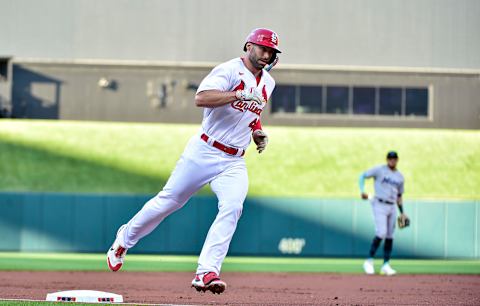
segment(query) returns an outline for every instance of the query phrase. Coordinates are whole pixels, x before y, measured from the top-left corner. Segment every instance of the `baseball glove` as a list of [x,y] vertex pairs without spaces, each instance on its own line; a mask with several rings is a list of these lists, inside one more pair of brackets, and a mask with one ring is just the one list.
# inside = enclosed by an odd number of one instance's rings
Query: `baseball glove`
[[409,226],[410,224],[410,220],[407,215],[404,214],[400,214],[402,215],[398,216],[397,220],[399,228],[402,229]]

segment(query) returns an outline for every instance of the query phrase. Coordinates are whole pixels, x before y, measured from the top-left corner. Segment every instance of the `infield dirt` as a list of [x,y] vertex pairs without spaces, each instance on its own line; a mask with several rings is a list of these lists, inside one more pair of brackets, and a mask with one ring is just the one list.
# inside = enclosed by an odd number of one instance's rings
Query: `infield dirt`
[[329,305],[480,305],[480,275],[397,275],[392,277],[343,274],[281,273],[224,273],[221,278],[229,284],[226,292],[220,296],[209,293],[199,293],[189,286],[194,274],[181,272],[34,272],[0,271],[0,299],[27,299],[44,300],[47,293],[66,290],[87,289],[112,292],[123,295],[125,302],[132,303],[181,304],[290,305],[304,305],[308,304]]

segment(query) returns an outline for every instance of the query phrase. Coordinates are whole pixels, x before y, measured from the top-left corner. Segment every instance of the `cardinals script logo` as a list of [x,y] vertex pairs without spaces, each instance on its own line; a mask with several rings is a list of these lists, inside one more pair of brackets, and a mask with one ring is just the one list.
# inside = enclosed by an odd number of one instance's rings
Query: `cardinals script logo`
[[272,43],[277,44],[278,44],[278,38],[276,34],[274,33],[271,34],[271,39]]

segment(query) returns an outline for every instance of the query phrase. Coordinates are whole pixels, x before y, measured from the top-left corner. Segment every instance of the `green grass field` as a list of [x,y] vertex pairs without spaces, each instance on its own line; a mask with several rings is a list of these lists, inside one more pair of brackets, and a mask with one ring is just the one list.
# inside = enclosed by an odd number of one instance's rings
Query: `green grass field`
[[[221,271],[230,272],[311,272],[323,273],[327,272],[338,273],[363,273],[362,267],[363,259],[314,258],[274,257],[227,257]],[[104,254],[38,253],[0,253],[0,270],[57,271],[108,271]],[[480,261],[476,260],[422,260],[396,259],[391,262],[402,274],[480,274]],[[122,271],[147,271],[151,272],[170,271],[195,271],[198,256],[135,255],[130,253]],[[377,260],[376,264],[381,265],[381,260]]]
[[[293,128],[266,126],[266,130],[270,136],[270,143],[266,152],[258,156],[252,145],[246,155],[250,180],[250,196],[354,197],[358,196],[357,179],[360,172],[370,167],[384,162],[384,154],[391,149],[399,150],[400,158],[400,167],[406,178],[406,198],[480,199],[480,131],[346,128]],[[164,184],[188,140],[199,129],[197,125],[78,122],[56,121],[0,120],[0,190],[9,191],[95,192],[108,193],[156,193]]]
[[[361,267],[363,259],[305,258],[270,258],[248,257],[227,257],[222,269],[225,272],[293,272],[316,273],[363,273]],[[36,253],[0,253],[0,270],[31,271],[107,271],[104,254],[80,254]],[[470,260],[395,260],[391,262],[397,270],[402,274],[480,274],[480,261]],[[127,271],[146,271],[151,272],[174,271],[195,271],[197,256],[171,256],[149,255],[134,255],[130,254],[122,270]],[[35,305],[41,303],[41,305],[59,305],[51,302],[0,300],[0,305]],[[381,266],[381,260],[376,260],[376,265]]]

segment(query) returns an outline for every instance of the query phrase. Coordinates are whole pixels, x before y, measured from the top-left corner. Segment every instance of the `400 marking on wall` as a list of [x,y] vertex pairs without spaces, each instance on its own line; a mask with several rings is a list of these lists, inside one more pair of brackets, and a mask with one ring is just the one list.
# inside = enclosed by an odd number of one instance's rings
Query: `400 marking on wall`
[[303,249],[306,244],[306,240],[302,238],[282,238],[279,243],[278,247],[279,251],[283,254],[301,254],[301,253]]

